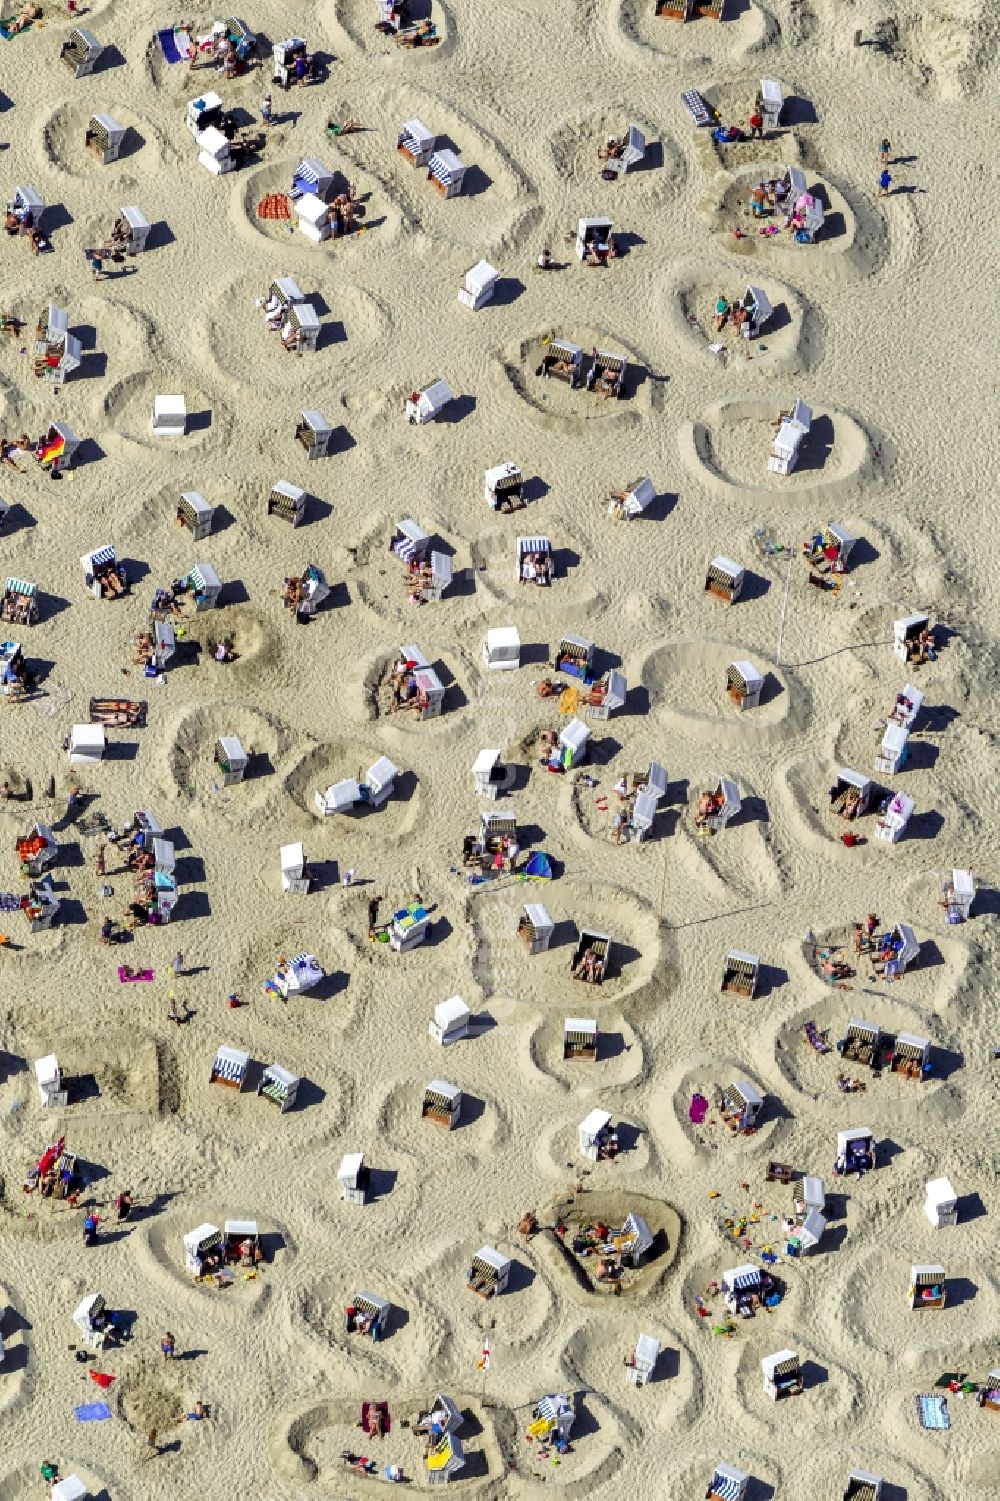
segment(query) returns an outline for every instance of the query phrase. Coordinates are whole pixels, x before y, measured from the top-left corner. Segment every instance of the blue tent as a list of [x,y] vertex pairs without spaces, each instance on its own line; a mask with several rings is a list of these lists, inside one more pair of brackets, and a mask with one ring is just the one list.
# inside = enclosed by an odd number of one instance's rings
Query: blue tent
[[552,880],[552,868],[549,856],[543,851],[535,851],[529,858],[521,874],[525,879]]

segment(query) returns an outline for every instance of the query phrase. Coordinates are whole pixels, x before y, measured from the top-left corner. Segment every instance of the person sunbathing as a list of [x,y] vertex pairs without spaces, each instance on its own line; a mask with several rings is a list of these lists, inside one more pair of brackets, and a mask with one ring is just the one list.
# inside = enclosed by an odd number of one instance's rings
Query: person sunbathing
[[695,824],[699,827],[706,825],[712,817],[716,815],[722,806],[722,800],[718,795],[706,792],[700,795],[695,814]]
[[26,473],[25,469],[15,463],[12,455],[15,450],[15,445],[11,444],[6,438],[0,438],[0,464],[21,474]]
[[603,963],[595,951],[591,948],[585,949],[572,973],[572,977],[588,983],[597,983],[603,975]]
[[621,157],[625,148],[626,141],[612,136],[608,136],[604,146],[598,148],[598,159],[602,161],[614,160]]
[[43,13],[40,4],[29,3],[13,20],[7,21],[7,29],[9,34],[13,35],[22,31],[34,21],[41,19]]

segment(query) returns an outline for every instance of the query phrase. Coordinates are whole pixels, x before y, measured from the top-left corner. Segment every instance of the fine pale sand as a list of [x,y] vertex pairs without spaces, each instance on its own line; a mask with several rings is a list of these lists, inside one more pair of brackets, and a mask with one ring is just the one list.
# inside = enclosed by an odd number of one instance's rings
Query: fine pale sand
[[[51,0],[43,23],[0,45],[3,190],[31,183],[51,206],[52,254],[3,237],[3,308],[28,321],[22,338],[0,335],[0,432],[11,437],[63,418],[85,442],[78,464],[53,483],[30,456],[1,472],[3,575],[38,582],[42,620],[18,633],[42,693],[0,709],[0,775],[35,794],[0,811],[1,889],[21,893],[13,840],[37,818],[57,826],[60,921],[47,933],[3,913],[0,1282],[3,1501],[36,1496],[45,1458],[104,1498],[363,1496],[340,1452],[373,1453],[423,1484],[420,1441],[401,1425],[441,1390],[464,1411],[461,1494],[700,1497],[719,1458],[753,1475],[750,1497],[840,1499],[853,1466],[886,1476],[885,1501],[1000,1498],[1000,1425],[969,1398],[950,1397],[951,1431],[923,1433],[912,1400],[947,1370],[979,1379],[999,1363],[995,1152],[997,722],[995,625],[1000,557],[992,526],[997,307],[983,284],[995,209],[978,160],[998,81],[991,7],[903,1],[890,22],[870,0],[733,0],[725,23],[656,20],[652,0],[433,0],[439,46],[404,52],[376,31],[374,0],[256,1],[246,20],[273,42],[293,30],[324,56],[321,83],[281,95],[266,68],[232,83],[163,62],[152,33],[178,19],[142,0],[97,0],[82,20],[112,49],[95,75],[74,81],[57,56],[72,24]],[[147,727],[109,731],[109,755],[79,777],[88,805],[117,826],[149,807],[174,838],[181,900],[172,924],[102,949],[100,920],[123,913],[132,881],[109,852],[106,897],[94,868],[96,839],[61,821],[72,773],[60,745],[95,695],[148,700]],[[594,727],[589,781],[539,768],[539,732],[563,721],[534,690],[563,632],[585,635],[629,679],[626,709]],[[841,765],[872,774],[884,716],[909,678],[927,698],[898,787],[917,803],[903,842],[844,847],[825,795]],[[643,1209],[657,1235],[653,1262],[617,1298],[589,1283],[548,1231],[525,1244],[518,1218],[618,1219]],[[934,1071],[922,1085],[885,1073],[856,1096],[837,1090],[838,1060],[803,1045],[805,1021],[838,1038],[855,1015],[931,1038]],[[318,157],[361,197],[364,232],[321,246],[255,211],[305,157]],[[277,115],[262,160],[228,177],[204,172],[184,120],[185,102],[212,87],[255,119],[266,88]],[[224,580],[223,609],[187,618],[164,684],[131,663],[153,591],[203,561]],[[812,958],[869,912],[914,927],[921,962],[891,988],[861,972],[834,989]],[[459,856],[483,806],[515,811],[523,844],[551,855],[553,883],[468,885]],[[755,236],[746,201],[753,180],[797,163],[828,209],[828,233],[813,247]],[[230,1217],[259,1219],[268,1258],[257,1279],[209,1291],[184,1272],[183,1233]],[[779,1252],[784,1301],[724,1339],[694,1307],[714,1278],[769,1245]],[[89,1363],[114,1375],[109,1422],[77,1424],[73,1407],[102,1395],[75,1358],[74,1307],[97,1289],[132,1324],[132,1340]],[[535,376],[546,333],[625,354],[634,367],[619,404]],[[701,87],[727,120],[745,122],[761,75],[784,81],[789,123],[763,142],[721,148],[690,122],[679,93]],[[85,1250],[79,1211],[21,1194],[25,1170],[64,1131],[109,1234]],[[772,1158],[824,1178],[831,1224],[818,1254],[790,1261],[781,1228],[791,1191],[763,1176]],[[440,603],[412,604],[387,538],[409,515],[452,557],[456,584]],[[400,125],[416,115],[469,163],[465,194],[447,202],[393,149]],[[318,352],[286,354],[254,304],[281,275],[295,277],[322,317]],[[448,689],[440,720],[391,714],[386,672],[402,642],[419,645]],[[60,390],[31,376],[31,330],[49,301],[65,307],[83,346],[83,368]],[[613,782],[657,760],[669,781],[650,841],[615,846]],[[320,819],[312,795],[386,754],[400,768],[396,794],[380,811]],[[430,941],[402,956],[366,939],[366,899],[381,894],[383,918],[418,894],[434,911]],[[150,250],[95,284],[84,259],[128,203],[155,223]],[[838,593],[809,588],[800,543],[833,520],[860,540]],[[576,1395],[573,1448],[560,1462],[523,1438],[532,1403],[551,1391]],[[816,418],[799,470],[786,480],[767,471],[772,421],[800,395]],[[715,297],[764,289],[776,317],[756,343],[712,331]],[[79,556],[108,541],[128,563],[133,596],[102,604],[86,594]],[[581,267],[566,237],[583,214],[612,216],[622,255],[606,271]],[[836,1130],[849,1122],[872,1126],[881,1166],[862,1181],[833,1179]],[[599,991],[569,977],[577,926],[613,936],[618,964]],[[263,990],[276,956],[315,953],[328,980],[285,1005]],[[937,659],[912,670],[892,655],[893,620],[918,609],[939,626]],[[326,571],[332,597],[306,627],[281,607],[282,581],[310,562]],[[618,183],[600,180],[597,147],[632,121],[647,134],[647,162]],[[742,815],[714,839],[695,832],[694,802],[724,774],[739,783]],[[759,1131],[732,1137],[715,1109],[720,1089],[742,1078],[767,1097]],[[788,1345],[803,1358],[806,1391],[776,1406],[762,1392],[759,1359]],[[363,1288],[392,1301],[390,1336],[379,1345],[345,1332],[343,1308]],[[510,459],[524,471],[529,508],[507,517],[483,503],[483,470]],[[490,1303],[465,1290],[465,1269],[483,1243],[512,1257],[510,1288]],[[593,1166],[578,1156],[576,1125],[596,1106],[620,1123],[621,1155]],[[549,536],[559,572],[549,591],[517,586],[515,537]],[[426,1032],[435,1003],[458,993],[477,1018],[472,1039],[442,1051]],[[971,866],[981,887],[971,923],[947,928],[937,898],[953,867]],[[465,1091],[462,1123],[450,1135],[419,1119],[424,1086],[438,1076]],[[909,1265],[941,1261],[950,1280],[944,1312],[909,1312]],[[122,159],[103,167],[82,145],[89,116],[101,111],[131,127]],[[517,768],[510,796],[480,804],[469,769],[485,745]],[[766,677],[761,707],[741,717],[724,694],[728,663],[749,657]],[[514,623],[524,644],[520,672],[489,674],[480,650],[487,627]],[[933,1232],[922,1210],[924,1181],[947,1173],[961,1198],[959,1227]],[[439,424],[407,426],[404,397],[442,377],[458,399]],[[336,430],[336,455],[311,464],[292,435],[302,409],[320,409]],[[557,927],[550,951],[531,957],[514,935],[523,902],[544,900]],[[723,959],[735,947],[761,956],[759,997],[720,995]],[[466,270],[484,256],[501,274],[496,302],[474,314],[455,300]],[[152,397],[182,390],[195,420],[185,438],[152,438]],[[252,1089],[272,1061],[303,1078],[296,1109],[282,1116]],[[605,496],[647,473],[658,495],[642,519],[614,525]],[[172,523],[183,490],[200,490],[217,508],[213,535],[198,543]],[[376,1192],[364,1208],[341,1202],[336,1168],[350,1151],[365,1152]],[[77,1102],[43,1112],[32,1063],[55,1050]],[[715,554],[746,566],[744,597],[729,610],[702,589]],[[603,1046],[597,1063],[563,1061],[564,1018],[597,1019]],[[308,897],[281,893],[279,847],[303,840],[316,882]],[[208,1082],[220,1043],[250,1052],[250,1088],[241,1095]],[[641,1332],[661,1342],[656,1382],[635,1391],[622,1365]],[[221,786],[212,747],[230,733],[253,753],[244,783]],[[301,530],[265,513],[278,478],[310,492]],[[355,1427],[361,1400],[389,1400],[394,1432],[379,1444]],[[892,138],[895,193],[875,199],[878,140]],[[126,1187],[141,1212],[118,1231],[112,1201]],[[155,970],[152,984],[119,985],[119,962]],[[140,1467],[140,1436],[154,1426],[165,1452]],[[241,658],[223,667],[206,647],[229,635]],[[332,142],[325,123],[351,115],[364,129]],[[762,528],[787,551],[762,556],[752,538]],[[693,1093],[712,1102],[703,1125],[688,1118]],[[167,1327],[185,1359],[160,1360]],[[177,1423],[200,1397],[211,1420]],[[171,988],[191,1019],[168,1023]],[[546,243],[562,270],[533,270]]]

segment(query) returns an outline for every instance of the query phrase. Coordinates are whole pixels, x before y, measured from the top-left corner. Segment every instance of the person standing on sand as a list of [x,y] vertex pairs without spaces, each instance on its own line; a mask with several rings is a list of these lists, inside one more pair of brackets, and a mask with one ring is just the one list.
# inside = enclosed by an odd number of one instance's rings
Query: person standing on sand
[[876,191],[876,197],[889,196],[891,189],[892,178],[888,168],[883,168],[879,176],[877,193]]
[[261,114],[262,122],[265,128],[269,129],[272,123],[272,101],[270,93],[264,95],[261,104]]
[[892,148],[891,141],[886,137],[881,140],[879,147],[879,163],[881,167],[886,167],[889,163],[889,159]]
[[381,901],[381,896],[375,896],[368,901],[368,937],[370,942],[374,940],[378,918],[378,914]]
[[155,1429],[151,1429],[146,1434],[142,1442],[142,1450],[140,1456],[140,1461],[145,1462],[159,1454],[159,1448],[157,1442],[157,1433]]
[[175,979],[181,976],[183,972],[184,956],[182,952],[178,951],[171,962],[171,968]]
[[105,856],[106,846],[103,842],[98,844],[95,856],[95,874],[99,877],[105,877],[106,873],[106,861]]

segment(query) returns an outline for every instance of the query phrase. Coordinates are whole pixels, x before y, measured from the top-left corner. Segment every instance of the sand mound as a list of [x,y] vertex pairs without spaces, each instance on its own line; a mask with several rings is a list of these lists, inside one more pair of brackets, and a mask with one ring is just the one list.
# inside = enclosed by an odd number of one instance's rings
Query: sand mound
[[748,4],[732,18],[720,23],[710,18],[698,18],[686,24],[656,14],[653,0],[619,0],[608,16],[611,33],[620,50],[653,54],[657,58],[680,58],[690,71],[730,61],[761,51],[781,33],[776,19],[766,8],[757,4]]
[[[100,180],[105,186],[110,178],[121,188],[176,164],[179,156],[156,126],[121,103],[117,94],[111,104],[98,103],[91,107],[72,103],[60,105],[42,125],[42,148],[48,165],[76,181]],[[116,160],[105,164],[84,143],[94,113],[109,114],[126,132]]]
[[[807,301],[783,283],[742,266],[739,270],[721,265],[708,276],[704,264],[688,264],[675,277],[671,307],[672,332],[684,338],[686,347],[699,353],[708,362],[751,375],[798,372],[815,363],[817,354],[818,324]],[[757,339],[742,339],[730,320],[720,332],[715,329],[716,301],[721,294],[731,303],[741,301],[750,283],[762,290],[774,310]],[[718,342],[725,346],[721,356],[708,347]]]
[[[543,428],[573,436],[581,435],[593,425],[631,426],[650,409],[651,400],[647,367],[620,339],[586,328],[570,326],[528,338],[508,347],[499,357],[498,370],[500,389],[513,394],[529,407]],[[547,340],[554,335],[578,345],[588,355],[593,348],[625,355],[628,365],[623,397],[616,400],[579,388],[573,391],[566,382],[555,378],[543,379],[540,373]]]
[[363,0],[323,0],[319,12],[326,15],[327,24],[347,37],[356,50],[379,59],[381,64],[400,68],[410,65],[411,60],[424,69],[434,60],[440,61],[451,53],[457,40],[453,18],[449,9],[438,0],[426,6],[424,11],[411,11],[413,15],[428,15],[435,25],[436,44],[407,49],[398,44],[373,24],[372,7]]
[[[788,498],[818,504],[842,502],[855,494],[869,471],[871,442],[858,420],[835,408],[812,406],[812,425],[802,444],[797,465],[790,475],[773,474],[767,467],[779,405],[764,398],[753,400],[722,400],[708,408],[701,419],[679,430],[680,454],[687,467],[720,496],[735,493],[756,496],[778,491]],[[781,411],[790,409],[792,397],[780,404]]]
[[[613,887],[600,888],[565,878],[551,884],[517,883],[473,902],[471,917],[474,949],[471,964],[473,976],[486,993],[515,997],[522,1003],[549,1008],[553,1003],[567,1008],[571,1014],[592,1014],[590,1007],[613,1001],[617,1004],[646,986],[661,960],[656,917],[624,892]],[[613,944],[610,970],[602,985],[595,987],[574,979],[570,971],[580,932],[609,934]],[[516,933],[523,903],[542,901],[556,926],[548,951],[532,956]]]
[[[577,115],[553,130],[548,142],[554,167],[561,182],[586,191],[589,197],[617,222],[633,203],[660,202],[676,195],[685,183],[686,161],[680,148],[673,138],[660,138],[652,125],[626,103],[614,112],[589,111]],[[630,124],[637,126],[646,139],[646,150],[643,160],[613,182],[601,179],[602,163],[597,154],[609,137],[622,138]]]
[[529,1063],[541,1073],[573,1090],[574,1096],[636,1084],[647,1075],[648,1061],[640,1038],[615,1008],[608,1008],[598,1002],[596,996],[582,1007],[599,1026],[597,1060],[593,1063],[564,1058],[564,1025],[566,1018],[560,1011],[549,1014],[533,1029],[526,1041]]
[[[236,701],[224,701],[188,711],[176,726],[169,753],[169,772],[176,792],[211,799],[229,815],[244,816],[275,796],[282,780],[283,768],[295,749],[296,739],[291,730],[273,716],[245,706]],[[227,787],[223,784],[221,771],[216,762],[216,748],[220,738],[234,736],[242,743],[249,762],[242,782]]]

